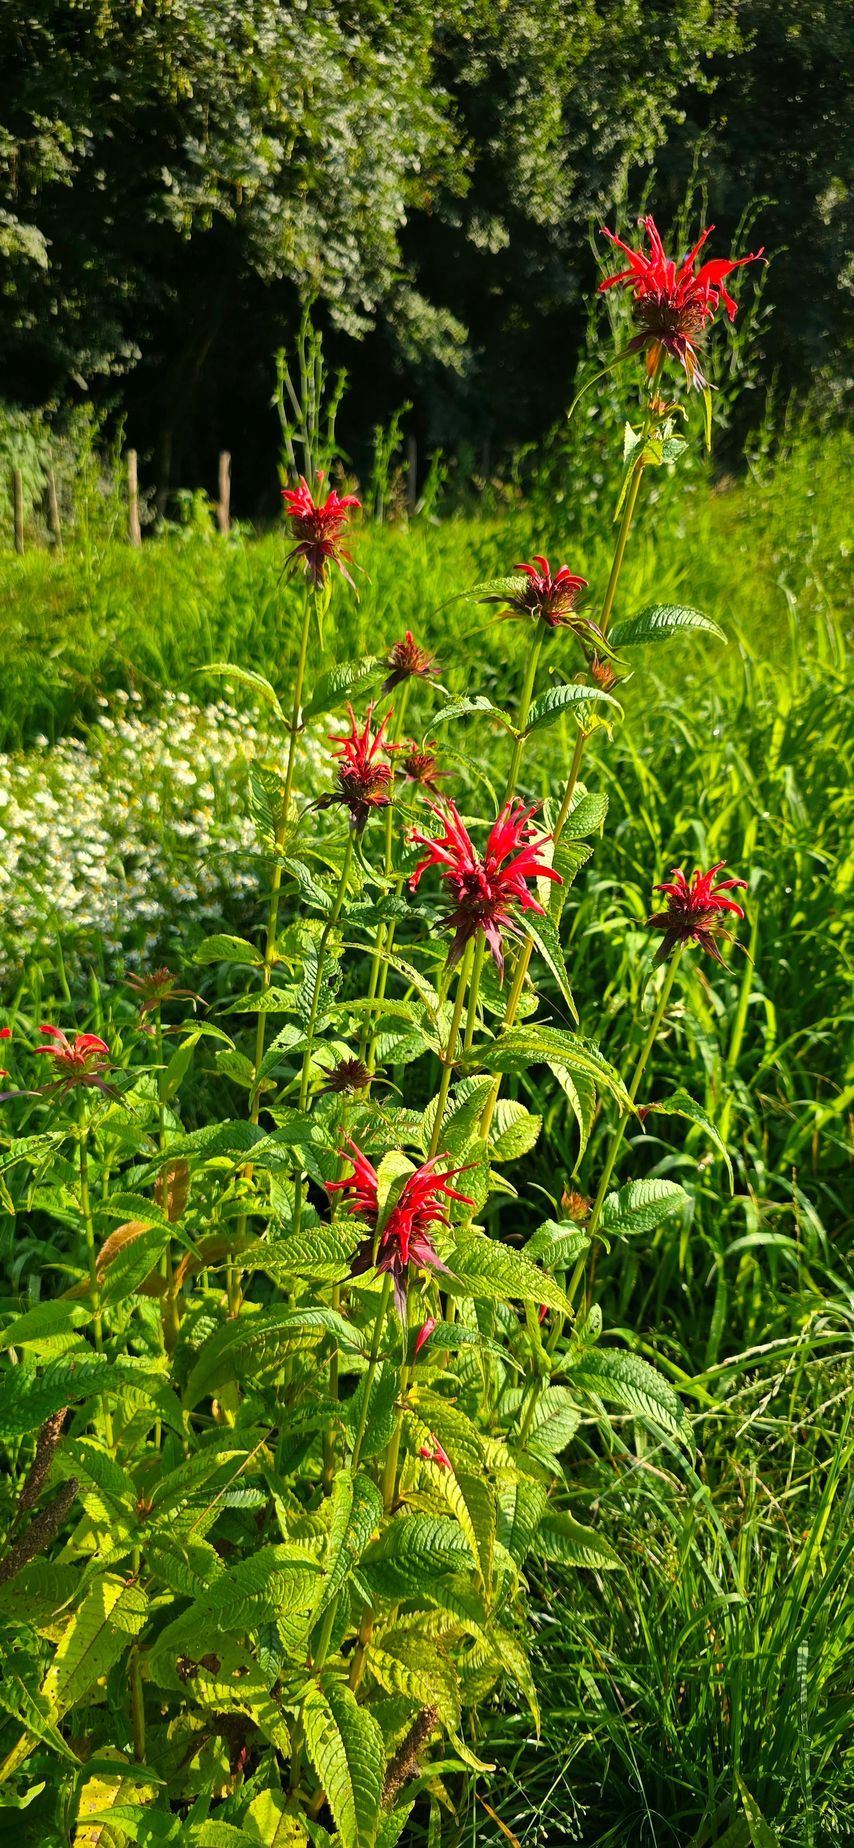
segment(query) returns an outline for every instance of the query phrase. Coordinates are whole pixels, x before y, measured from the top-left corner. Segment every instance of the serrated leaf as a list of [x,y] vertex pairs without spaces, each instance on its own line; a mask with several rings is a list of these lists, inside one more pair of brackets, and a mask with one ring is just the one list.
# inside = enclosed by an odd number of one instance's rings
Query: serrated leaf
[[561,1066],[573,1074],[589,1078],[608,1091],[625,1110],[631,1106],[622,1078],[592,1043],[575,1034],[541,1025],[524,1025],[504,1031],[482,1054],[482,1063],[486,1069],[495,1072],[527,1071],[535,1063]]
[[261,1371],[278,1368],[285,1357],[296,1349],[318,1343],[330,1326],[346,1341],[350,1332],[349,1325],[332,1310],[292,1310],[276,1306],[225,1324],[214,1333],[204,1345],[188,1380],[184,1402],[189,1410],[204,1396],[227,1381],[241,1378],[249,1371],[254,1375]]
[[726,636],[717,624],[705,615],[689,606],[674,606],[657,604],[649,606],[634,616],[615,623],[610,632],[613,645],[620,649],[672,638],[674,635],[688,631],[702,631],[713,635],[721,641],[726,641]]
[[622,1563],[607,1540],[592,1529],[579,1523],[568,1513],[547,1513],[543,1518],[532,1549],[537,1556],[562,1564],[608,1570],[621,1568]]
[[431,729],[439,724],[447,722],[476,713],[489,716],[496,720],[508,731],[514,731],[512,723],[506,714],[486,697],[481,695],[460,697],[451,701],[443,707],[431,718]]
[[604,825],[608,809],[608,796],[603,793],[584,793],[571,809],[565,821],[561,835],[561,841],[575,841],[594,833],[599,833]]
[[734,1191],[734,1178],[732,1165],[727,1148],[714,1124],[703,1109],[690,1096],[682,1087],[667,1097],[649,1107],[651,1112],[680,1116],[702,1128],[720,1154],[726,1166],[730,1184],[730,1190]]
[[301,1820],[298,1816],[288,1811],[286,1797],[280,1790],[267,1790],[254,1796],[242,1818],[242,1825],[245,1835],[260,1848],[303,1848],[309,1840]]
[[324,1569],[325,1576],[317,1615],[321,1614],[344,1585],[382,1520],[383,1508],[382,1496],[371,1478],[361,1471],[354,1478],[347,1469],[337,1473],[333,1482],[328,1546]]
[[581,1227],[565,1222],[545,1221],[525,1244],[524,1253],[532,1262],[536,1262],[551,1270],[568,1270],[589,1245],[589,1239]]
[[573,1386],[579,1386],[601,1398],[611,1401],[665,1429],[682,1443],[691,1447],[693,1442],[690,1422],[676,1394],[655,1368],[638,1356],[623,1350],[597,1347],[587,1351],[571,1365],[570,1378]]
[[576,1401],[567,1388],[560,1386],[549,1386],[540,1395],[537,1401],[527,1440],[527,1449],[547,1459],[555,1458],[573,1440],[580,1422],[580,1412]]
[[494,1115],[491,1154],[493,1160],[500,1161],[515,1159],[528,1152],[536,1145],[542,1125],[542,1118],[534,1114],[516,1100],[499,1098]]
[[194,961],[204,966],[222,962],[244,966],[261,966],[263,958],[258,948],[242,938],[226,934],[216,934],[203,940],[194,954]]
[[565,710],[587,704],[606,704],[615,708],[617,712],[622,713],[622,706],[613,696],[600,688],[587,686],[573,682],[548,688],[531,706],[525,735],[543,729],[555,723]]
[[206,664],[196,671],[200,673],[228,677],[256,694],[272,709],[278,719],[284,724],[288,723],[287,719],[274,688],[266,678],[255,671],[230,663],[217,662]]
[[528,577],[520,572],[485,581],[474,586],[464,593],[465,599],[496,599],[513,597],[530,588]]
[[602,1230],[610,1237],[630,1237],[652,1230],[667,1217],[682,1208],[690,1199],[682,1186],[669,1180],[652,1178],[631,1182],[606,1197],[602,1212]]
[[386,1692],[407,1695],[421,1707],[435,1705],[448,1728],[455,1731],[460,1725],[461,1710],[458,1678],[451,1662],[432,1647],[428,1637],[398,1629],[383,1634],[379,1642],[372,1645],[369,1660],[371,1673]]
[[93,1583],[67,1625],[43,1684],[42,1693],[55,1717],[63,1715],[77,1704],[127,1650],[130,1641],[143,1626],[147,1612],[147,1600],[139,1584],[124,1584],[120,1579],[105,1574]]
[[576,1166],[580,1163],[585,1152],[595,1116],[596,1102],[596,1091],[594,1082],[590,1075],[577,1069],[570,1071],[565,1065],[549,1062],[549,1068],[567,1098],[576,1120],[579,1132],[579,1148]]
[[578,1013],[570,985],[562,948],[555,924],[548,914],[541,916],[531,910],[525,910],[520,915],[520,924],[526,934],[530,937],[553,975],[574,1020],[578,1021]]
[[331,1681],[322,1688],[314,1683],[307,1691],[301,1710],[307,1753],[330,1806],[343,1848],[375,1848],[385,1768],[385,1754],[381,1730],[368,1710],[359,1706],[349,1687]]
[[457,1295],[460,1284],[463,1292],[481,1300],[508,1303],[519,1300],[542,1304],[564,1315],[571,1315],[571,1306],[565,1293],[553,1279],[513,1248],[499,1243],[481,1233],[456,1246],[448,1260],[452,1276],[446,1280],[449,1291]]
[[304,718],[309,719],[333,710],[355,694],[364,691],[373,686],[389,672],[386,657],[368,655],[351,661],[336,664],[321,673],[315,684],[310,698],[304,710]]

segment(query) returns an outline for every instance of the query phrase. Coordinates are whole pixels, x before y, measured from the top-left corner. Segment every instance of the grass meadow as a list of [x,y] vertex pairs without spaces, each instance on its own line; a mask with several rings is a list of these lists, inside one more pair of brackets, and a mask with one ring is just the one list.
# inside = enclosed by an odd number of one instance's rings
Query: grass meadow
[[[451,1773],[453,1807],[430,1842],[645,1848],[815,1848],[854,1839],[854,1432],[854,1252],[851,1175],[854,822],[850,672],[850,441],[802,432],[735,481],[692,475],[678,499],[662,480],[640,519],[620,582],[620,614],[654,601],[697,606],[726,632],[641,651],[624,693],[628,723],[597,734],[583,765],[586,788],[608,795],[608,820],[564,912],[563,946],[582,1020],[609,1060],[625,1072],[643,1036],[652,886],[674,867],[723,861],[749,879],[743,945],[717,970],[697,956],[683,966],[681,997],[654,1049],[649,1090],[685,1088],[717,1126],[733,1170],[696,1127],[651,1114],[628,1135],[633,1174],[681,1182],[687,1202],[653,1230],[601,1249],[595,1287],[610,1337],[656,1365],[679,1393],[693,1425],[693,1454],[629,1414],[605,1424],[591,1410],[563,1454],[567,1507],[611,1542],[618,1568],[539,1562],[527,1574],[542,1736],[524,1707],[497,1696],[481,1707],[474,1747],[495,1773]],[[257,929],[259,873],[243,831],[248,757],[269,745],[269,720],[246,691],[204,670],[227,660],[291,686],[301,591],[284,573],[281,535],[177,530],[132,552],[106,518],[57,557],[44,549],[0,556],[0,859],[6,882],[0,933],[5,1020],[25,1039],[43,1018],[105,1033],[131,1016],[122,971],[159,958],[215,1008],[217,975],[193,959],[206,931]],[[613,548],[604,492],[562,493],[558,474],[539,493],[473,514],[364,525],[357,539],[359,600],[336,594],[321,666],[382,650],[408,627],[437,654],[444,687],[509,702],[522,679],[527,635],[459,594],[541,551],[601,586]],[[508,1091],[543,1118],[543,1135],[514,1171],[515,1191],[556,1214],[565,1189],[588,1192],[604,1152],[605,1124],[597,1117],[583,1160],[567,1099],[539,1069],[511,1077]],[[438,695],[417,686],[407,709],[410,728],[439,747],[458,797],[499,786],[505,738],[478,717],[433,729]],[[533,802],[560,790],[574,745],[569,719],[531,738],[520,788]],[[6,1310],[31,1293],[35,1255],[7,1212],[0,1221]],[[222,1109],[228,1081],[202,1058],[191,1082],[189,1123]],[[523,1207],[512,1190],[491,1204],[489,1228],[511,1242],[522,1229]],[[317,725],[309,765],[321,779],[326,724]],[[559,630],[545,664],[561,665]]]

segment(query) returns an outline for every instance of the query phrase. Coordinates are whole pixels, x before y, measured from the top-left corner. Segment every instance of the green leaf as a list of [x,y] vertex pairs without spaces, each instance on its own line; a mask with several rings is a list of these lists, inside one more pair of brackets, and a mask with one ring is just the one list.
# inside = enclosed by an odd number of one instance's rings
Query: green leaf
[[542,1271],[516,1250],[479,1233],[456,1247],[448,1259],[452,1276],[446,1280],[448,1289],[455,1295],[463,1285],[462,1292],[481,1300],[508,1303],[518,1300],[544,1304],[564,1315],[571,1315],[571,1306],[565,1293],[550,1275]]
[[604,703],[613,707],[622,715],[622,706],[612,695],[599,688],[582,685],[574,682],[551,687],[532,704],[526,729],[526,735],[554,724],[566,709],[590,703]]
[[435,1514],[405,1513],[394,1517],[364,1556],[361,1570],[368,1584],[383,1598],[395,1603],[410,1596],[427,1597],[431,1602],[438,1597],[438,1582],[443,1576],[457,1572],[471,1573],[470,1547],[456,1519]]
[[615,647],[622,649],[659,640],[669,640],[675,634],[687,631],[702,631],[713,635],[721,641],[726,641],[726,636],[717,624],[697,610],[687,606],[651,605],[632,617],[614,624],[610,635]]
[[536,1145],[542,1125],[542,1118],[534,1114],[516,1100],[499,1098],[494,1112],[491,1155],[493,1160],[500,1161],[515,1159],[530,1151]]
[[242,1829],[251,1842],[259,1844],[259,1848],[305,1848],[309,1840],[300,1817],[288,1812],[288,1800],[281,1791],[271,1789],[254,1796],[242,1818]]
[[734,1191],[734,1178],[732,1165],[727,1148],[714,1124],[703,1109],[690,1096],[682,1087],[667,1097],[649,1107],[652,1112],[676,1115],[688,1120],[703,1129],[718,1151],[726,1165],[731,1191]]
[[539,1396],[531,1423],[527,1446],[530,1451],[550,1461],[564,1450],[576,1434],[580,1421],[580,1413],[576,1400],[565,1386],[549,1386]]
[[525,910],[520,915],[520,925],[536,946],[555,979],[561,994],[574,1020],[578,1021],[578,1013],[572,993],[566,968],[561,944],[555,924],[548,914],[542,916],[530,910]]
[[81,1344],[76,1330],[92,1320],[92,1310],[89,1304],[69,1301],[45,1301],[15,1318],[5,1329],[0,1337],[0,1344],[4,1349],[31,1346],[55,1353]]
[[607,794],[585,793],[572,807],[562,830],[561,841],[577,840],[594,833],[599,833],[604,825],[608,809],[608,798]]
[[360,1707],[349,1687],[331,1681],[323,1688],[313,1683],[308,1689],[301,1709],[307,1752],[320,1784],[325,1792],[344,1848],[375,1848],[385,1768],[385,1756],[382,1734],[376,1720],[364,1707]]
[[587,1351],[571,1366],[570,1377],[573,1386],[579,1386],[603,1399],[611,1401],[665,1429],[681,1443],[694,1447],[690,1422],[675,1392],[654,1368],[638,1356],[623,1350],[596,1347]]
[[367,655],[358,659],[336,664],[321,673],[316,682],[303,715],[306,720],[331,711],[355,695],[373,686],[388,673],[388,664],[384,656]]
[[495,1072],[528,1071],[533,1063],[562,1066],[572,1074],[590,1078],[611,1094],[623,1109],[631,1109],[631,1104],[620,1074],[605,1059],[594,1044],[578,1035],[541,1025],[522,1026],[504,1031],[483,1054],[482,1063],[486,1069]]
[[550,1270],[568,1270],[588,1247],[590,1242],[583,1229],[570,1223],[549,1221],[543,1223],[527,1242],[523,1253],[531,1260],[543,1265]]
[[206,938],[195,952],[194,961],[204,966],[222,962],[231,964],[249,966],[261,966],[263,958],[258,948],[244,939],[226,934],[218,934]]
[[595,1115],[596,1103],[596,1087],[590,1075],[577,1069],[570,1071],[566,1066],[549,1061],[549,1068],[567,1098],[576,1120],[579,1132],[579,1146],[577,1164],[581,1162],[586,1148]]
[[131,1640],[143,1626],[147,1612],[147,1600],[140,1586],[105,1574],[93,1583],[65,1629],[42,1687],[42,1692],[53,1715],[61,1715],[73,1708],[125,1653]]
[[336,1473],[332,1487],[330,1527],[324,1581],[317,1615],[326,1608],[347,1580],[382,1520],[383,1508],[382,1496],[370,1477],[360,1471],[354,1479],[347,1469]]
[[529,588],[529,579],[525,574],[518,573],[485,581],[474,586],[463,594],[468,599],[514,597]]
[[600,1569],[620,1569],[622,1563],[607,1540],[594,1530],[579,1523],[568,1513],[547,1513],[543,1519],[533,1544],[533,1552],[540,1557],[563,1564]]
[[370,1672],[386,1693],[403,1695],[420,1707],[435,1705],[448,1729],[454,1732],[460,1726],[461,1708],[458,1678],[451,1662],[431,1645],[427,1636],[402,1630],[385,1632],[379,1641],[372,1644],[369,1659]]
[[431,728],[443,723],[476,713],[488,715],[498,721],[506,729],[511,732],[515,730],[508,716],[485,696],[478,695],[463,697],[453,700],[443,707],[431,719]]
[[341,1281],[348,1274],[353,1255],[367,1229],[354,1223],[339,1223],[285,1237],[261,1246],[252,1259],[253,1266],[263,1271],[284,1289],[297,1278],[336,1282]]
[[745,1785],[740,1775],[735,1774],[749,1833],[751,1848],[781,1848],[779,1835],[767,1822],[761,1813],[757,1802]]
[[[368,1459],[382,1453],[390,1442],[396,1421],[396,1402],[399,1383],[398,1369],[387,1361],[381,1361],[375,1373],[370,1391],[369,1407],[362,1444],[362,1457]],[[348,1404],[347,1413],[351,1428],[355,1431],[360,1414],[363,1397],[368,1385],[368,1377],[366,1373]]]
[[629,1183],[606,1198],[602,1212],[602,1231],[611,1237],[629,1237],[653,1230],[663,1219],[680,1210],[691,1198],[679,1184],[665,1179],[645,1179]]
[[286,1356],[298,1349],[317,1344],[330,1328],[346,1343],[361,1345],[348,1323],[334,1311],[321,1309],[291,1310],[285,1307],[275,1307],[244,1316],[219,1328],[205,1343],[188,1380],[184,1402],[189,1410],[203,1397],[225,1382],[279,1367]]
[[542,1483],[526,1477],[499,1482],[497,1538],[518,1565],[522,1565],[532,1547],[546,1508],[546,1489]]
[[202,674],[228,677],[253,692],[269,705],[282,724],[288,724],[287,719],[274,688],[266,678],[253,670],[228,663],[217,662],[206,664],[195,671]]

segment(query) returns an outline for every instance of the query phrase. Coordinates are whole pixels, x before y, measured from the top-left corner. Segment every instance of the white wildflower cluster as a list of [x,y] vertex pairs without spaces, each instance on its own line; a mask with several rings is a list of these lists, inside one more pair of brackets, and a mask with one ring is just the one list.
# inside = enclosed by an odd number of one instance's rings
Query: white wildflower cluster
[[[254,756],[280,767],[284,742],[222,699],[201,709],[183,693],[166,695],[155,715],[141,712],[139,694],[119,693],[112,703],[102,699],[103,714],[84,740],[69,738],[51,747],[43,737],[27,755],[0,755],[0,976],[8,976],[60,936],[65,944],[99,940],[107,962],[144,966],[163,940],[188,920],[209,923],[258,888],[260,878],[247,799],[248,767]],[[320,786],[324,753],[320,738],[309,738],[301,747],[301,782],[311,790]]]

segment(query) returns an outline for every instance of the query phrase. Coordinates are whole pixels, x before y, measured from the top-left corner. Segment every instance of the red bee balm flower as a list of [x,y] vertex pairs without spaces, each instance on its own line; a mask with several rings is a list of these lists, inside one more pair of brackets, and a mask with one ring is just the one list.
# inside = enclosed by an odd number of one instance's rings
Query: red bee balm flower
[[630,266],[600,283],[600,292],[621,284],[633,293],[633,316],[641,330],[630,343],[630,351],[648,348],[647,370],[653,372],[664,349],[681,363],[691,384],[701,390],[708,384],[700,369],[695,342],[702,339],[722,302],[731,321],[735,317],[737,305],[725,286],[725,280],[733,270],[762,257],[763,249],[737,260],[715,259],[703,263],[696,273],[693,266],[714,226],[708,227],[680,266],[667,257],[654,220],[650,215],[639,221],[645,229],[650,245],[650,255],[635,251],[603,226],[602,233],[628,256]]
[[[361,502],[353,495],[339,496],[335,490],[331,491],[324,502],[315,501],[304,477],[300,477],[298,489],[284,489],[285,513],[297,542],[289,556],[290,564],[302,559],[307,573],[318,588],[324,584],[328,562],[334,563],[346,580],[355,588],[345,564],[351,562],[351,555],[341,546],[341,537],[348,523],[351,510],[360,508]],[[323,479],[320,471],[317,476],[318,487]]]
[[440,794],[438,779],[447,777],[452,773],[438,769],[439,759],[437,749],[433,744],[427,741],[420,747],[411,739],[404,748],[404,754],[399,761],[400,770],[404,778],[437,796]]
[[539,854],[551,837],[537,834],[529,827],[534,808],[526,810],[520,802],[507,803],[491,828],[483,858],[479,857],[454,803],[449,801],[445,809],[430,805],[445,825],[445,834],[433,839],[413,830],[410,841],[429,850],[410,878],[410,888],[414,891],[424,871],[433,864],[442,868],[442,877],[455,899],[455,906],[445,922],[456,930],[449,955],[450,964],[458,961],[467,942],[482,929],[499,972],[503,975],[502,927],[515,929],[510,917],[514,907],[544,915],[544,908],[529,891],[527,880],[542,877],[562,884],[560,876]]
[[742,920],[745,915],[743,908],[735,901],[722,895],[736,888],[747,889],[747,881],[734,877],[715,886],[715,878],[726,862],[719,862],[704,874],[696,868],[689,885],[682,870],[674,869],[670,881],[653,888],[668,895],[667,910],[651,915],[646,926],[664,933],[656,961],[663,961],[677,944],[696,943],[720,963],[724,964],[715,941],[716,935],[731,940],[732,933],[723,928],[723,914],[731,914]]
[[388,657],[388,665],[391,670],[382,687],[383,694],[389,693],[398,685],[413,677],[427,677],[435,671],[436,664],[430,654],[416,643],[411,631],[407,629],[404,639],[395,643],[390,650]]
[[[372,1269],[392,1273],[396,1303],[403,1319],[405,1314],[405,1294],[409,1264],[447,1273],[447,1267],[439,1258],[426,1228],[434,1224],[449,1225],[441,1206],[445,1200],[454,1199],[472,1207],[475,1203],[447,1184],[462,1170],[453,1168],[437,1175],[437,1164],[448,1159],[447,1155],[437,1155],[423,1164],[407,1177],[400,1196],[386,1221],[374,1256],[375,1234],[365,1239],[353,1259],[351,1273],[355,1276]],[[348,1139],[353,1172],[340,1181],[327,1183],[327,1192],[351,1193],[350,1214],[367,1220],[375,1229],[379,1214],[377,1173],[372,1164],[352,1140]]]
[[36,1055],[46,1055],[54,1059],[59,1075],[55,1084],[48,1089],[64,1091],[78,1087],[97,1088],[109,1095],[116,1095],[104,1082],[104,1075],[109,1068],[110,1058],[109,1047],[100,1037],[89,1033],[76,1033],[71,1041],[62,1030],[50,1025],[42,1025],[39,1032],[50,1037],[54,1043],[33,1048]]
[[571,573],[565,564],[552,575],[548,559],[536,554],[533,563],[518,563],[513,569],[527,578],[527,584],[511,595],[499,594],[485,596],[479,601],[504,605],[509,618],[515,616],[543,621],[548,627],[573,626],[573,614],[580,592],[587,587],[587,580]]
[[384,740],[384,730],[391,716],[391,710],[383,719],[375,734],[371,731],[374,706],[369,704],[363,727],[360,731],[352,706],[348,705],[351,730],[344,738],[331,737],[341,759],[337,773],[338,785],[336,790],[321,798],[317,806],[323,808],[339,803],[349,808],[352,826],[359,832],[363,830],[372,811],[389,806],[391,799],[392,768],[387,755],[389,751],[398,747],[390,745]]

